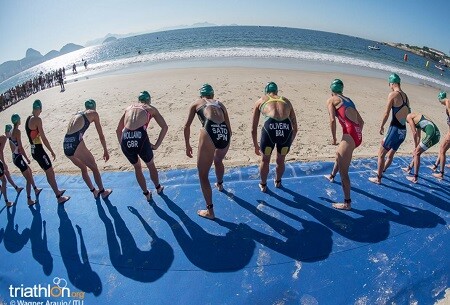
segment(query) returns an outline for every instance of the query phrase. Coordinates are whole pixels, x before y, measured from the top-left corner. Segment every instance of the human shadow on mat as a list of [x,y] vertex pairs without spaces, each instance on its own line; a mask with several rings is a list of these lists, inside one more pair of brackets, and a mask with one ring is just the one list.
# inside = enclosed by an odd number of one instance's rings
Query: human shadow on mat
[[450,213],[450,205],[448,200],[444,200],[440,197],[435,195],[431,192],[423,190],[419,187],[416,186],[412,187],[405,183],[387,177],[384,179],[390,180],[401,187],[395,187],[391,185],[387,184],[383,184],[385,187],[401,192],[409,194],[423,201],[428,203],[433,206]]
[[89,260],[87,251],[82,233],[82,229],[77,225],[76,226],[80,241],[81,259],[78,252],[77,237],[71,221],[63,205],[58,205],[58,215],[60,220],[59,233],[59,246],[63,262],[66,268],[70,282],[77,288],[87,293],[92,293],[96,296],[99,296],[102,292],[102,283],[98,274],[92,270]]
[[[4,228],[1,228],[0,231],[0,244],[3,240],[4,234],[5,231]],[[0,215],[6,208],[6,206],[5,206],[1,209],[0,210]]]
[[29,207],[29,208],[33,216],[33,218],[30,229],[30,239],[33,258],[43,267],[44,274],[48,276],[52,273],[53,267],[53,259],[51,254],[48,249],[47,240],[46,221],[43,221],[40,210],[41,208],[39,204]]
[[[320,223],[309,221],[301,218],[286,211],[277,208],[261,200],[258,203],[276,210],[288,217],[302,224],[303,229],[297,229],[275,217],[269,215],[243,199],[228,191],[224,190],[225,194],[239,205],[253,214],[274,229],[277,233],[286,238],[286,241],[268,234],[263,233],[249,226],[245,225],[242,233],[246,237],[250,238],[263,245],[275,251],[293,259],[305,262],[312,262],[326,259],[332,251],[332,231]],[[223,221],[217,220],[219,224],[230,229],[237,225],[233,223],[227,223]]]
[[441,193],[445,196],[450,197],[450,191],[446,189],[450,188],[449,187],[449,184],[444,181],[446,180],[442,180],[440,182],[439,180],[433,177],[419,176],[419,181],[429,182],[429,185],[423,184],[425,188],[429,191],[434,191],[434,193],[440,192]]
[[155,232],[145,221],[135,208],[129,207],[129,211],[138,217],[148,234],[151,241],[151,249],[147,251],[143,251],[139,249],[131,233],[123,219],[116,209],[108,199],[104,200],[109,213],[114,221],[114,226],[98,199],[97,204],[97,208],[99,216],[105,226],[109,252],[111,263],[118,272],[126,277],[142,282],[154,282],[163,276],[169,269],[174,259],[174,253],[172,248],[165,240],[158,237]]
[[[312,216],[325,226],[344,237],[357,242],[368,243],[376,243],[387,239],[390,232],[390,223],[385,214],[371,210],[360,210],[352,207],[352,212],[362,217],[352,217],[349,212],[345,212],[334,209],[331,205],[326,205],[314,201],[282,186],[283,191],[293,196],[294,201],[289,200],[280,196],[272,191],[268,191],[268,194],[283,203],[294,208],[303,210]],[[325,201],[329,198],[323,198]]]
[[5,248],[8,252],[15,253],[19,252],[28,243],[30,236],[30,229],[26,228],[19,234],[19,226],[15,222],[15,216],[17,209],[17,202],[11,207],[7,209],[7,223],[4,234],[3,241]]
[[[384,205],[391,209],[389,210],[384,209],[386,217],[388,220],[396,223],[406,225],[415,228],[433,228],[440,224],[446,225],[446,223],[444,219],[434,213],[430,211],[396,202],[391,201],[386,198],[380,197],[367,192],[360,189],[356,187],[352,187],[352,191],[360,194]],[[394,214],[391,210],[394,210],[398,214]],[[396,190],[404,193],[401,189]],[[395,186],[391,188],[396,189]]]
[[[219,236],[208,233],[198,224],[186,215],[184,211],[165,195],[160,196],[164,201],[169,209],[178,216],[186,228],[187,233],[180,223],[166,213],[154,203],[152,205],[157,215],[162,219],[167,222],[171,229],[182,250],[191,263],[201,269],[210,272],[232,272],[243,269],[250,261],[253,256],[255,247],[255,243],[252,239],[246,238],[243,232],[243,226],[238,225],[226,233],[226,236]],[[197,216],[199,220],[202,219]]]

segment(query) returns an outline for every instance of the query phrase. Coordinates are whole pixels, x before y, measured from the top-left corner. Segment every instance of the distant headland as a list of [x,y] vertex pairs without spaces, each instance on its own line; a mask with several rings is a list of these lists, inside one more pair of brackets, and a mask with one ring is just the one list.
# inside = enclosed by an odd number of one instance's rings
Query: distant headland
[[43,55],[38,51],[34,49],[30,48],[26,51],[26,56],[20,60],[8,61],[0,64],[0,82],[1,82],[16,74],[29,68],[49,60],[68,53],[84,48],[83,46],[70,43],[62,47],[60,51],[53,50],[44,55]]
[[419,56],[425,57],[426,58],[430,60],[438,62],[441,61],[445,62],[445,64],[449,66],[450,64],[450,56],[441,51],[430,48],[425,46],[421,48],[422,47],[412,46],[407,44],[399,43],[383,43],[385,44],[402,50],[410,52]]

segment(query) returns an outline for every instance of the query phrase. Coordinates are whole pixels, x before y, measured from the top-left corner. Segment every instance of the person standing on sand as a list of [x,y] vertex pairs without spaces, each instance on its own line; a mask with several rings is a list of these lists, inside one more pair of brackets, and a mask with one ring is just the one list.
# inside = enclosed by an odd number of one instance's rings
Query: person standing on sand
[[440,164],[440,170],[433,174],[434,178],[442,179],[444,176],[444,172],[446,160],[446,153],[450,147],[450,99],[447,98],[447,93],[443,91],[439,93],[438,98],[439,102],[446,107],[447,123],[449,129],[445,137],[440,146],[439,155],[436,161],[430,168],[434,171],[436,171]]
[[[413,154],[413,160],[406,168],[402,168],[405,172],[410,173],[411,169],[414,168],[414,172],[413,176],[407,176],[407,179],[413,183],[417,183],[420,165],[420,158],[421,154],[439,142],[440,137],[440,133],[438,127],[427,117],[420,113],[410,113],[407,117],[407,121],[411,129],[415,147]],[[424,131],[426,135],[421,142],[421,131]]]
[[65,190],[59,190],[56,180],[53,167],[49,157],[42,146],[45,145],[52,155],[53,160],[55,160],[56,156],[44,132],[43,127],[42,119],[39,117],[42,111],[42,102],[36,99],[33,103],[33,110],[32,115],[27,118],[25,125],[25,130],[30,143],[31,153],[33,159],[37,161],[39,165],[44,171],[48,182],[55,194],[58,203],[63,204],[71,198],[67,196],[63,196]]
[[333,208],[344,210],[351,210],[351,199],[350,195],[351,189],[351,185],[348,172],[354,149],[358,147],[362,141],[362,133],[364,122],[351,99],[343,95],[344,84],[340,79],[336,79],[330,84],[331,96],[327,101],[327,106],[329,114],[331,132],[332,134],[332,144],[337,145],[336,132],[336,117],[337,117],[343,129],[343,135],[336,152],[336,160],[331,174],[325,177],[333,183],[336,174],[339,171],[341,178],[342,187],[344,195],[344,203],[333,203]]
[[29,165],[30,161],[26,154],[25,150],[23,148],[21,140],[21,133],[18,127],[21,123],[21,119],[19,115],[15,113],[11,116],[11,120],[14,126],[11,132],[8,130],[6,135],[9,139],[13,162],[22,173],[26,181],[27,202],[29,206],[35,205],[36,201],[31,200],[31,185],[33,188],[35,193],[36,199],[37,199],[42,189],[36,187],[33,177],[31,168],[25,164],[24,157]]
[[400,81],[400,77],[394,73],[389,76],[389,86],[392,92],[388,96],[387,106],[383,117],[379,133],[382,135],[384,134],[384,126],[388,119],[391,111],[392,111],[392,116],[390,126],[386,135],[381,144],[378,154],[378,158],[377,177],[370,177],[369,181],[377,184],[381,184],[382,175],[392,163],[394,155],[400,146],[404,141],[406,137],[406,116],[411,112],[409,101],[407,95],[401,90]]
[[[295,113],[291,102],[286,98],[278,95],[278,86],[273,82],[269,82],[265,88],[265,95],[260,98],[254,105],[253,110],[251,134],[256,155],[262,156],[259,167],[261,181],[259,185],[261,192],[267,192],[267,179],[269,172],[270,160],[273,150],[276,146],[277,152],[274,184],[277,189],[281,187],[281,180],[285,170],[285,159],[296,136],[297,132],[297,122]],[[261,134],[259,146],[257,139],[257,129],[259,120],[261,113],[265,119]]]
[[[18,187],[14,182],[9,172],[8,167],[5,161],[4,156],[4,148],[8,139],[5,135],[0,135],[0,179],[2,183],[1,187],[1,191],[7,207],[9,207],[13,205],[13,203],[7,200],[7,194],[6,181],[7,181],[13,186],[17,193],[18,196],[23,189],[22,187]],[[6,125],[5,132],[9,132],[12,128],[12,126],[10,125]]]
[[[104,188],[101,176],[95,160],[92,154],[87,148],[83,139],[84,134],[92,122],[94,123],[104,150],[103,157],[106,163],[109,159],[109,155],[106,144],[105,138],[103,134],[99,116],[96,110],[96,102],[90,99],[85,102],[85,111],[77,112],[70,120],[63,144],[64,153],[75,165],[81,169],[82,177],[88,187],[93,194],[95,199],[99,198],[100,194],[103,199],[107,199],[113,190]],[[98,190],[94,187],[88,173],[88,168],[93,172],[94,178],[98,188]]]
[[[157,109],[151,105],[151,96],[147,91],[143,91],[139,94],[138,103],[134,103],[130,106],[126,108],[125,112],[121,118],[117,127],[116,132],[118,140],[121,146],[122,151],[134,168],[137,181],[148,201],[152,200],[152,194],[147,187],[145,178],[142,171],[141,163],[139,157],[143,160],[149,170],[151,179],[158,194],[162,192],[164,188],[159,182],[158,172],[154,162],[153,150],[158,149],[162,142],[168,130],[168,127],[164,119]],[[147,132],[147,128],[152,117],[161,128],[158,138],[155,144],[151,144]]]
[[196,113],[202,125],[200,132],[197,156],[197,165],[201,187],[206,204],[206,210],[197,210],[199,216],[213,220],[215,217],[212,200],[212,191],[208,176],[212,164],[214,161],[215,171],[217,182],[214,184],[219,191],[223,191],[223,183],[224,169],[223,160],[229,148],[232,132],[229,117],[226,108],[223,103],[214,98],[214,91],[211,85],[205,83],[200,89],[200,97],[190,105],[187,120],[184,127],[184,134],[186,149],[186,154],[189,158],[193,158],[193,151],[190,142],[190,127]]

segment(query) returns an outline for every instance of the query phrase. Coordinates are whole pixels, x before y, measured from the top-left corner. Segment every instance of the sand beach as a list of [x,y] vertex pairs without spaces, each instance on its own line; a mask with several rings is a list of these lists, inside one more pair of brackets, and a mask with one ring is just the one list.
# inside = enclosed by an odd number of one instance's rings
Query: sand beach
[[[280,94],[290,99],[295,109],[300,129],[286,160],[291,161],[334,160],[335,146],[331,145],[331,137],[325,100],[330,96],[329,85],[334,78],[341,78],[345,85],[344,94],[353,100],[365,121],[362,144],[354,153],[354,158],[376,157],[382,137],[379,129],[389,90],[387,79],[382,79],[337,73],[301,71],[296,70],[231,67],[204,68],[188,68],[157,70],[105,76],[89,79],[80,75],[76,81],[66,84],[64,93],[58,86],[39,92],[0,112],[0,120],[3,125],[8,124],[13,113],[18,113],[22,119],[22,141],[31,160],[28,143],[23,125],[27,116],[31,113],[33,100],[40,99],[43,104],[42,118],[44,123],[44,129],[57,157],[53,163],[56,173],[79,173],[77,168],[64,156],[62,144],[70,116],[84,108],[84,100],[93,98],[97,103],[97,110],[100,116],[111,159],[105,163],[102,159],[102,149],[94,126],[90,127],[84,138],[88,147],[96,158],[101,171],[129,171],[133,168],[122,154],[115,132],[119,120],[127,106],[136,100],[140,91],[147,90],[152,94],[152,103],[161,113],[169,126],[169,131],[161,146],[155,153],[155,161],[158,169],[189,168],[195,167],[196,160],[185,155],[183,128],[186,119],[188,106],[198,97],[198,90],[203,83],[210,83],[215,89],[215,97],[225,104],[229,112],[233,133],[231,146],[224,164],[228,167],[257,164],[259,158],[254,153],[250,134],[253,103],[262,95],[265,84],[269,81],[277,82]],[[436,101],[439,89],[421,85],[414,85],[402,82],[402,90],[407,93],[413,111],[424,113],[435,122],[444,135],[447,131],[445,109]],[[410,155],[413,149],[412,134],[408,131],[407,139],[397,152],[402,155]],[[201,126],[199,121],[195,120],[191,128],[191,144],[195,153],[197,146],[198,132]],[[12,163],[8,145],[4,151],[6,161],[12,173],[19,174],[18,170]],[[152,121],[149,128],[150,141],[156,141],[160,128]],[[35,172],[42,171],[33,159],[30,167]],[[437,144],[425,154],[436,154],[439,150]],[[342,132],[338,127],[338,139]],[[389,125],[389,120],[385,127],[386,132]]]

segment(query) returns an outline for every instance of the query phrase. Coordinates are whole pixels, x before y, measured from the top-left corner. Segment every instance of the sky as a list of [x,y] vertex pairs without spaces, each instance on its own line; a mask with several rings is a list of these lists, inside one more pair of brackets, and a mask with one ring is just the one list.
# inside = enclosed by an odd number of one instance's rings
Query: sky
[[382,42],[400,42],[421,47],[426,46],[450,53],[450,0],[444,0],[310,0],[219,0],[167,0],[161,1],[141,0],[0,0],[0,42],[0,63],[23,58],[28,48],[32,48],[44,55],[52,50],[60,50],[66,43],[73,43],[85,46],[88,41],[104,37],[109,33],[118,34],[138,33],[154,31],[166,27],[206,22],[221,25],[230,24],[280,26],[326,31],[354,36]]

